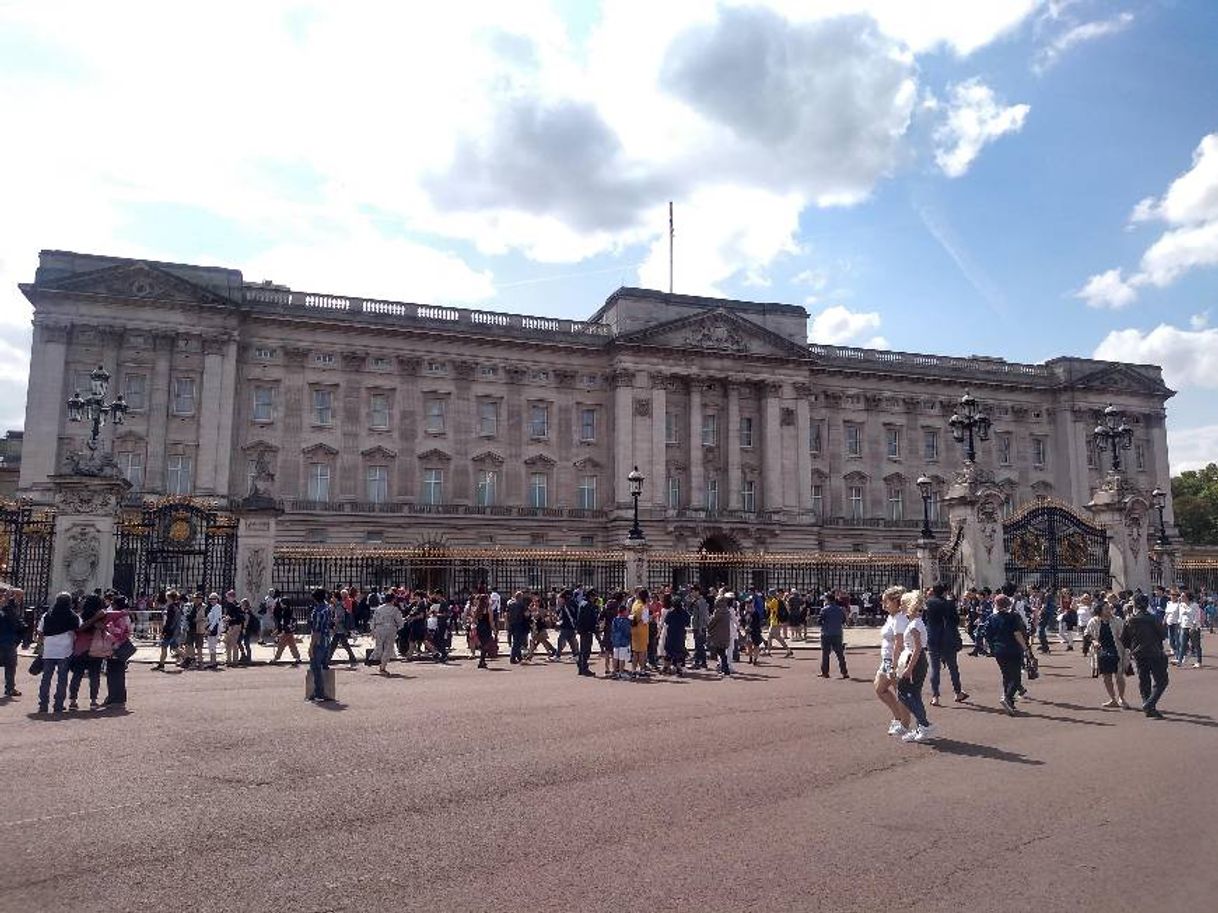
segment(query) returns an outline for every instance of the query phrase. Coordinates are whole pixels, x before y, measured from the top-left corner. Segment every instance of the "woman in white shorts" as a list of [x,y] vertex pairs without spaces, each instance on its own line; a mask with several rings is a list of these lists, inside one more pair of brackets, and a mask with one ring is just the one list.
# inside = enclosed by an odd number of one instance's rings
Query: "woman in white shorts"
[[909,620],[901,608],[901,599],[907,590],[901,586],[892,586],[882,593],[882,607],[887,617],[881,629],[880,664],[874,682],[876,695],[892,713],[888,731],[889,735],[903,736],[909,731],[912,720],[910,712],[898,698],[896,688],[895,658],[904,648],[903,636]]

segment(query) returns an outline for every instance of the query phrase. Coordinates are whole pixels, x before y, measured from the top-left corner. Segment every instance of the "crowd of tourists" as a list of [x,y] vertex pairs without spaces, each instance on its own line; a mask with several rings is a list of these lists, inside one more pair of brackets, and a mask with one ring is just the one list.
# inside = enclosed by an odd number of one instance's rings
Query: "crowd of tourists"
[[[61,593],[32,628],[25,623],[22,591],[0,587],[0,658],[5,672],[5,697],[16,697],[17,647],[36,640],[39,713],[78,710],[80,686],[88,679],[90,709],[126,704],[126,669],[138,635],[157,639],[161,653],[152,668],[216,669],[250,665],[254,642],[273,649],[272,663],[302,664],[299,637],[303,626],[314,687],[309,700],[327,700],[323,675],[341,650],[351,667],[362,663],[387,676],[392,661],[444,663],[464,652],[482,668],[498,656],[504,635],[510,665],[563,661],[564,651],[580,676],[595,677],[594,653],[605,678],[623,682],[696,670],[725,679],[779,651],[790,658],[792,642],[808,642],[815,625],[820,649],[820,675],[828,679],[834,659],[840,678],[849,679],[844,640],[847,627],[880,616],[880,664],[874,680],[876,695],[890,710],[889,733],[912,743],[935,737],[922,690],[930,684],[930,707],[940,706],[943,668],[955,702],[967,701],[957,658],[966,632],[972,642],[970,654],[994,657],[1002,683],[1001,707],[1012,716],[1038,671],[1037,653],[1079,648],[1094,677],[1102,679],[1109,708],[1126,708],[1126,678],[1137,674],[1143,712],[1154,718],[1167,683],[1168,664],[1201,666],[1203,629],[1212,632],[1217,608],[1215,594],[1157,587],[1152,594],[1052,591],[1008,585],[997,591],[970,589],[955,599],[942,584],[924,591],[894,586],[875,597],[836,590],[805,594],[796,589],[734,591],[696,586],[600,594],[591,588],[502,594],[495,590],[452,599],[437,591],[413,591],[402,587],[315,589],[304,625],[290,601],[275,589],[255,603],[233,592],[185,595],[171,589],[131,604],[123,594],[97,592],[80,597]],[[108,690],[99,701],[103,670]]]

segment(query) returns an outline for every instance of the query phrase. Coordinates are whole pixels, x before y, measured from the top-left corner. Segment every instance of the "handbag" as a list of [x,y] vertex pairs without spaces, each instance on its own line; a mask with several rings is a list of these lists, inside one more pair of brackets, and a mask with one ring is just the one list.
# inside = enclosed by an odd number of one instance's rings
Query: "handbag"
[[136,653],[136,648],[130,639],[126,639],[115,648],[111,658],[115,659],[124,664]]
[[113,654],[114,648],[114,639],[103,627],[98,627],[95,631],[88,652],[89,656],[97,658],[108,658]]
[[1039,677],[1039,663],[1035,656],[1030,653],[1026,654],[1026,661],[1027,679],[1034,680]]
[[42,656],[38,655],[33,660],[29,668],[29,673],[34,676],[42,675],[44,663]]

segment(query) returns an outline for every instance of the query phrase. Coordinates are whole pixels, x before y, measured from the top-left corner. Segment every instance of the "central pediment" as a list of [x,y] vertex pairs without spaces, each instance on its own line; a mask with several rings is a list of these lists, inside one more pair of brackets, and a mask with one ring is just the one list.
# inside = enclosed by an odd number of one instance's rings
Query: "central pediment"
[[723,308],[719,308],[687,316],[619,336],[614,343],[619,346],[634,346],[676,349],[689,353],[719,353],[735,356],[743,355],[789,359],[812,360],[807,349],[764,327]]

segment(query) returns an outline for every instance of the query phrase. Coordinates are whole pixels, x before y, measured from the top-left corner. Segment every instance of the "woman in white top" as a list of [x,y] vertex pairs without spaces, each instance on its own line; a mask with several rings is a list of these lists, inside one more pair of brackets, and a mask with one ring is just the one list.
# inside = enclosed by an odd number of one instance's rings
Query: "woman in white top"
[[925,596],[920,590],[906,592],[901,598],[901,606],[908,620],[904,636],[904,647],[897,661],[897,690],[899,699],[909,710],[917,724],[916,728],[902,736],[902,741],[919,742],[934,738],[935,730],[927,718],[921,691],[929,666],[925,647],[927,640],[927,631],[921,616],[925,606]]
[[1195,659],[1192,667],[1200,668],[1202,656],[1201,649],[1201,632],[1202,612],[1191,591],[1182,591],[1179,603],[1179,625],[1178,644],[1176,652],[1176,666],[1182,666],[1186,657],[1192,654]]
[[881,600],[882,607],[887,616],[880,633],[880,665],[874,680],[875,694],[890,711],[891,719],[888,730],[889,735],[903,736],[908,732],[913,719],[905,706],[898,698],[896,692],[895,658],[904,648],[904,633],[909,620],[901,610],[901,600],[907,589],[901,586],[893,586],[884,591]]

